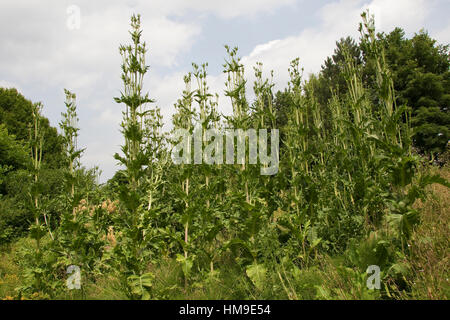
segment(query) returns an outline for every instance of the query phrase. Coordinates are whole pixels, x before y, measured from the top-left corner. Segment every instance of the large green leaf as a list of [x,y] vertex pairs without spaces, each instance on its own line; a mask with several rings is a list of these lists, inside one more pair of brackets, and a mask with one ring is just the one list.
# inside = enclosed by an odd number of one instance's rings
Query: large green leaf
[[262,290],[266,281],[266,278],[267,270],[263,265],[255,263],[247,267],[246,272],[247,275],[258,290]]

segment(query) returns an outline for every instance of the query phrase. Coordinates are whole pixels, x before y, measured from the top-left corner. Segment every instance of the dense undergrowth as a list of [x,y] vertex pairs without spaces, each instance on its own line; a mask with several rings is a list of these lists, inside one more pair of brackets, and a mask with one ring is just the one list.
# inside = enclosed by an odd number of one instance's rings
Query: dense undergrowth
[[[403,264],[406,272],[400,276],[403,281],[403,290],[394,286],[387,292],[367,289],[366,284],[367,275],[363,265],[372,264],[376,258],[377,240],[369,238],[360,243],[359,247],[355,247],[340,255],[329,255],[317,254],[308,267],[302,269],[286,259],[271,264],[264,279],[264,285],[258,288],[246,274],[246,270],[236,264],[232,256],[224,256],[218,263],[219,267],[214,276],[207,272],[194,273],[189,287],[185,291],[182,268],[175,258],[168,255],[146,266],[146,271],[151,272],[155,275],[152,288],[153,298],[162,299],[382,299],[450,299],[449,268],[449,233],[450,209],[448,188],[433,183],[427,190],[428,195],[425,203],[419,201],[413,206],[420,212],[421,222],[413,232],[407,246],[412,248],[410,256],[397,258],[395,262]],[[18,299],[17,288],[23,286],[26,281],[24,277],[23,255],[28,250],[35,247],[35,240],[24,238],[8,246],[2,246],[0,264],[0,298],[5,299]],[[59,299],[128,299],[121,289],[119,281],[115,276],[103,274],[88,282],[83,284],[83,291],[68,291],[53,297]],[[435,168],[427,169],[450,179],[450,168],[440,169]],[[37,292],[25,298],[32,299],[44,299],[50,296]],[[395,278],[387,277],[383,280],[387,284],[392,283]]]
[[[285,93],[287,101],[282,110],[275,107],[272,79],[263,79],[263,64],[255,65],[254,102],[247,101],[244,71],[236,48],[226,47],[228,55],[224,68],[227,79],[225,92],[233,107],[233,114],[225,118],[218,113],[218,102],[207,86],[207,64],[200,66],[193,64],[193,71],[184,77],[186,88],[176,106],[177,112],[173,119],[174,130],[182,129],[194,135],[200,132],[200,149],[209,151],[211,137],[201,134],[208,129],[269,129],[269,135],[258,137],[277,142],[276,128],[280,133],[280,148],[265,151],[276,152],[279,165],[277,175],[262,175],[261,167],[266,170],[270,164],[261,160],[256,164],[249,164],[250,153],[242,155],[244,161],[238,164],[174,164],[170,148],[179,141],[162,132],[162,118],[149,95],[143,92],[144,77],[149,69],[146,64],[146,44],[141,42],[140,16],[132,16],[131,45],[121,46],[123,91],[115,101],[125,107],[121,126],[125,141],[121,153],[114,156],[123,167],[107,185],[87,187],[80,183],[78,160],[83,151],[77,148],[76,95],[66,90],[66,111],[60,124],[63,133],[67,162],[65,173],[65,193],[50,200],[42,198],[40,179],[43,141],[40,129],[42,105],[35,104],[30,139],[33,181],[29,193],[34,220],[28,237],[4,246],[0,266],[0,296],[9,299],[411,299],[447,299],[449,295],[448,270],[448,184],[449,169],[436,170],[413,152],[409,106],[397,105],[392,77],[385,60],[384,49],[376,39],[373,20],[364,13],[360,31],[366,61],[373,66],[373,83],[370,88],[364,84],[360,67],[344,49],[345,60],[340,66],[348,89],[344,95],[334,94],[325,107],[316,101],[314,82],[303,81],[299,59],[292,61],[289,71],[291,79]],[[81,289],[68,290],[68,266],[78,266],[81,272]],[[369,288],[367,270],[371,265],[380,269],[380,288]],[[47,212],[48,201],[58,208],[56,217]],[[279,127],[281,115],[288,119]],[[223,152],[216,149],[212,154],[217,157]],[[187,150],[195,147],[189,139]]]

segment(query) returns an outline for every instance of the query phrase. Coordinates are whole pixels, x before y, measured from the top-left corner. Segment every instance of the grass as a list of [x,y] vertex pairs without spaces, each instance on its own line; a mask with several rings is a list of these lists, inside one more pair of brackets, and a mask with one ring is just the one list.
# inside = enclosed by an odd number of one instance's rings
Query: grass
[[[411,265],[413,277],[409,281],[411,288],[410,294],[401,294],[400,298],[425,299],[450,299],[450,227],[449,223],[450,219],[450,193],[449,189],[438,184],[434,184],[429,187],[431,192],[430,199],[424,203],[418,201],[416,207],[421,211],[421,223],[415,231],[409,244],[411,253],[407,262]],[[449,181],[450,179],[450,167],[439,170],[439,174]],[[432,169],[432,171],[437,171],[437,169]]]
[[4,247],[0,248],[0,299],[11,299],[17,295],[15,289],[22,284],[21,277],[22,271],[17,262],[17,254],[19,249],[24,246],[30,245],[32,241],[28,239],[21,239],[14,243]]

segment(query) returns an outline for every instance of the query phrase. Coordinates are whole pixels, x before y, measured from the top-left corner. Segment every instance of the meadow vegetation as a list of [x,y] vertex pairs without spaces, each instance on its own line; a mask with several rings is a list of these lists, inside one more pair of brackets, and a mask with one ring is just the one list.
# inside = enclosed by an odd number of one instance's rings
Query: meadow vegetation
[[[68,90],[59,134],[49,129],[48,120],[42,116],[42,103],[30,104],[25,117],[30,129],[18,139],[15,132],[8,132],[9,118],[2,118],[0,129],[1,176],[0,231],[0,298],[7,299],[448,299],[450,295],[449,272],[449,168],[445,161],[448,156],[448,104],[449,100],[448,47],[437,46],[421,32],[414,41],[404,40],[400,28],[389,35],[375,33],[373,17],[364,12],[360,28],[360,43],[342,39],[333,57],[327,60],[320,74],[304,80],[300,59],[293,60],[289,67],[290,80],[286,90],[274,93],[272,79],[263,78],[263,63],[254,66],[253,101],[247,100],[245,71],[236,48],[226,46],[227,56],[223,71],[226,75],[225,94],[234,108],[230,116],[220,115],[218,95],[208,90],[208,64],[197,65],[184,77],[185,87],[177,104],[172,127],[194,134],[197,129],[268,129],[270,141],[273,128],[280,130],[279,169],[276,175],[260,175],[260,169],[265,163],[249,164],[248,160],[240,164],[174,164],[171,157],[174,136],[163,131],[162,116],[152,97],[142,89],[149,69],[146,63],[147,49],[138,15],[131,18],[131,44],[121,46],[123,87],[115,102],[124,109],[121,129],[124,139],[120,154],[114,155],[121,168],[109,182],[101,186],[95,180],[97,169],[87,170],[81,166],[80,157],[84,151],[78,147],[77,104],[76,95]],[[399,58],[390,42],[400,44],[412,62],[419,43],[426,43],[427,66],[413,65],[408,86],[402,76],[408,71],[391,61]],[[410,87],[422,84],[426,76],[439,87],[432,97],[416,96]],[[69,290],[67,268],[73,264],[81,269],[81,289]],[[380,268],[380,289],[369,289],[367,267],[375,265]],[[5,103],[19,99],[17,91],[4,91]],[[209,138],[204,135],[200,141],[203,151],[210,144]],[[431,73],[433,63],[440,66]]]

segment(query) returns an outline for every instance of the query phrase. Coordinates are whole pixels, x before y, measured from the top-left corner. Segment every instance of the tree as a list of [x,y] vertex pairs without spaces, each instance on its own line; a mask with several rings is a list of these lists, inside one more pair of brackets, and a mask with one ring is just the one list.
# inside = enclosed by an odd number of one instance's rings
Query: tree
[[[9,241],[26,233],[31,223],[36,221],[37,213],[30,201],[30,191],[35,198],[39,192],[39,197],[43,200],[42,205],[46,206],[46,216],[56,216],[56,208],[47,207],[49,197],[55,197],[62,192],[63,179],[64,177],[60,169],[64,164],[65,157],[62,151],[63,141],[56,129],[50,126],[49,120],[41,115],[39,117],[40,132],[42,140],[42,159],[39,151],[38,158],[42,161],[39,166],[39,185],[35,184],[34,177],[36,171],[30,156],[31,151],[30,136],[33,132],[33,111],[37,106],[27,99],[15,89],[8,89],[0,88],[0,192],[1,196],[0,203],[0,241]],[[51,221],[56,224],[56,219]]]
[[[0,243],[11,240],[16,236],[23,234],[28,224],[27,221],[30,217],[23,205],[18,202],[16,197],[7,195],[14,193],[11,187],[20,185],[23,188],[29,185],[26,173],[24,169],[28,167],[29,163],[28,153],[23,143],[16,140],[15,136],[9,134],[8,131],[3,124],[0,124]],[[21,183],[21,178],[25,178],[25,183]],[[16,175],[17,172],[21,172],[21,175]]]
[[317,78],[317,82],[315,86],[318,99],[321,105],[326,105],[334,92],[342,95],[347,92],[347,86],[343,68],[346,61],[346,51],[349,55],[358,66],[363,64],[361,50],[358,43],[350,37],[345,37],[336,42],[336,47],[332,56],[327,58],[322,66],[321,71]]
[[[29,126],[33,123],[32,116],[33,103],[27,99],[15,89],[10,89],[0,88],[0,123],[4,124],[9,133],[15,136],[18,141],[28,141],[29,133]],[[64,165],[63,142],[62,138],[58,133],[56,128],[50,126],[49,120],[45,117],[42,117],[42,124],[43,137],[45,142],[43,145],[43,168],[52,168],[50,169],[62,168]]]
[[450,63],[449,46],[440,45],[423,30],[419,31],[412,39],[405,39],[404,30],[397,28],[388,34],[380,33],[377,38],[383,43],[386,54],[386,59],[393,74],[394,83],[398,105],[406,105],[412,109],[412,123],[414,130],[414,144],[422,153],[437,155],[444,152],[450,137],[448,129],[450,125],[448,112],[450,105]]
[[28,164],[28,155],[25,146],[22,142],[17,140],[15,136],[10,134],[4,124],[0,124],[0,168],[2,168],[2,173],[4,174],[8,171],[27,168]]

